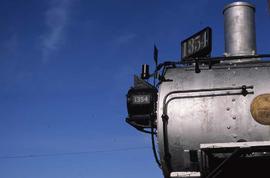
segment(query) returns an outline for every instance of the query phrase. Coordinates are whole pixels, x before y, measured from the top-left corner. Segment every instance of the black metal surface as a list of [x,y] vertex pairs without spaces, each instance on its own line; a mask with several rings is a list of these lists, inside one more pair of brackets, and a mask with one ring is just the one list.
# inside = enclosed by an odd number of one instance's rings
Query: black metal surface
[[199,67],[199,63],[198,60],[195,60],[195,73],[200,73],[201,71]]
[[247,178],[252,178],[256,177],[263,178],[268,178],[270,175],[269,171],[270,157],[269,146],[260,146],[258,147],[241,147],[213,149],[209,149],[203,150],[204,151],[208,161],[205,161],[203,167],[202,178],[238,178],[242,177]]
[[242,153],[240,148],[236,148],[238,149],[235,149],[231,155],[222,162],[211,172],[210,171],[210,175],[209,173],[206,178],[213,178],[217,176],[222,172],[222,168],[229,164],[242,154],[244,153]]
[[142,67],[141,75],[141,79],[148,79],[150,77],[149,70],[149,65],[145,64],[143,64]]
[[167,128],[168,120],[169,118],[167,114],[163,114],[162,116],[163,128],[163,133],[164,149],[164,157],[165,163],[167,167],[166,169],[170,172],[171,172],[171,163],[170,158],[171,160],[171,155],[169,151],[168,141],[168,137],[167,134],[168,136]]
[[157,154],[155,142],[154,133],[154,126],[155,128],[154,124],[155,120],[153,118],[151,121],[151,137],[152,149],[154,156],[156,162],[159,167],[161,167],[161,163],[160,162]]

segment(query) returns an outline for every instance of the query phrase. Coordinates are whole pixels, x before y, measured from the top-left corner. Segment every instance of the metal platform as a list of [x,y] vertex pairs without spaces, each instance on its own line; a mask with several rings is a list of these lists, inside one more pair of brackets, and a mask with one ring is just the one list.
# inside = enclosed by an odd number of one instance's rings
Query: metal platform
[[201,176],[200,172],[171,172],[170,177],[173,178],[200,178]]
[[270,149],[270,141],[261,141],[259,142],[239,142],[221,143],[216,143],[204,144],[200,144],[200,149],[206,151],[215,151],[223,149],[223,150],[227,149],[242,148],[252,148],[256,149],[260,148],[261,149]]

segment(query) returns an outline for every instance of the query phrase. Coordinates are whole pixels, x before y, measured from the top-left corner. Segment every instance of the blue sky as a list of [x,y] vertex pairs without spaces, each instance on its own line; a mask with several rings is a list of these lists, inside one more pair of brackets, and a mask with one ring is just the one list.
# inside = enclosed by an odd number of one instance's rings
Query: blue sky
[[[146,178],[151,177],[162,178],[161,172],[154,162],[149,136],[138,132],[125,123],[126,112],[125,94],[133,82],[133,74],[139,73],[142,63],[153,64],[152,52],[154,43],[158,46],[160,54],[160,61],[169,60],[178,60],[180,56],[180,42],[206,26],[213,27],[213,56],[220,56],[224,53],[222,8],[231,1],[201,0],[192,1],[186,0],[172,0],[168,1],[150,0],[38,0],[19,1],[1,0],[0,5],[0,138],[0,178],[105,178],[109,177],[126,178]],[[257,41],[258,53],[269,53],[269,43],[270,16],[266,0],[252,1],[257,7],[256,15],[257,27]]]

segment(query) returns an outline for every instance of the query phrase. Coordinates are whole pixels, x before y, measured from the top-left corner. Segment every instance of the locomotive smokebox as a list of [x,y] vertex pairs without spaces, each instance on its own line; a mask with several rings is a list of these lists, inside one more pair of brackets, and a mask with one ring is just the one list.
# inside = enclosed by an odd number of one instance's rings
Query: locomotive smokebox
[[235,2],[225,6],[225,7],[223,11],[224,17],[224,21],[225,43],[225,56],[230,56],[251,55],[255,55],[256,53],[256,43],[255,20],[255,6],[249,3],[245,2]]

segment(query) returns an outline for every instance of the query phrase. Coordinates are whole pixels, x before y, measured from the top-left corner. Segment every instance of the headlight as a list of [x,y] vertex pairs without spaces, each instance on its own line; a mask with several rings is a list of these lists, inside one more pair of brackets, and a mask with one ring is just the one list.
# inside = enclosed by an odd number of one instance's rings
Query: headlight
[[154,87],[148,87],[150,86],[145,87],[141,87],[137,88],[136,85],[133,89],[132,87],[128,92],[127,97],[127,103],[128,117],[126,121],[133,126],[137,128],[150,128],[151,126],[151,118],[152,120],[156,113],[157,89]]

